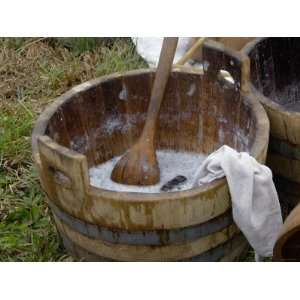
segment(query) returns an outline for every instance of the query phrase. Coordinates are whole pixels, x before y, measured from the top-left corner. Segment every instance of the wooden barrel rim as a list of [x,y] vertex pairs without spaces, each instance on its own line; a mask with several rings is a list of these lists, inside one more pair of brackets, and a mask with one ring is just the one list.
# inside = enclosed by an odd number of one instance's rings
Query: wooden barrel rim
[[[59,97],[40,115],[33,130],[32,139],[32,145],[34,160],[40,165],[39,153],[37,143],[37,138],[44,135],[48,122],[57,109],[64,103],[70,101],[73,96],[103,82],[123,76],[131,76],[154,72],[154,69],[139,69],[120,73],[116,73],[96,79],[88,81],[72,88],[72,89]],[[114,200],[121,200],[130,202],[133,201],[137,201],[141,202],[141,196],[145,198],[145,202],[151,201],[174,200],[190,197],[194,195],[205,195],[205,193],[211,189],[227,184],[226,179],[222,178],[192,189],[184,191],[168,193],[154,193],[150,195],[143,193],[136,193],[132,192],[122,193],[122,196],[117,192],[94,187],[89,184],[89,189],[86,191],[92,196],[102,195],[102,198],[106,196]],[[245,100],[249,102],[256,118],[257,126],[256,136],[249,152],[254,157],[259,160],[263,160],[265,155],[266,149],[265,141],[268,141],[269,129],[269,122],[265,112],[262,106],[254,97],[251,93],[244,94]],[[196,72],[176,67],[177,68],[171,72],[182,72],[188,74],[194,74]],[[67,151],[69,149],[57,144],[59,148],[63,148]]]
[[[57,97],[53,103],[46,107],[46,108],[38,118],[35,124],[32,135],[32,146],[33,156],[36,162],[40,165],[40,159],[37,142],[39,136],[44,136],[48,122],[59,107],[64,103],[71,101],[72,97],[78,93],[83,92],[94,86],[96,86],[104,82],[124,76],[133,76],[148,73],[154,73],[155,69],[140,69],[136,70],[122,72],[118,72],[82,83],[72,88],[61,96]],[[103,189],[89,185],[89,189],[86,191],[93,196],[99,196],[106,197],[115,200],[120,200],[120,197],[124,201],[132,202],[137,201],[141,202],[141,197],[145,198],[145,202],[151,201],[176,200],[180,197],[184,198],[193,196],[194,195],[204,194],[212,188],[216,188],[225,184],[227,180],[223,179],[218,179],[210,183],[204,184],[194,189],[176,192],[166,193],[153,193],[149,194],[145,193],[129,192],[124,193],[120,196],[119,192]],[[177,66],[172,72],[191,74],[195,74],[195,71],[180,67]],[[62,149],[69,150],[69,149],[52,141]],[[203,74],[200,71],[199,75]],[[80,155],[84,156],[86,155],[80,154]],[[71,150],[75,152],[77,151]]]
[[168,230],[164,229],[142,231],[138,230],[134,231],[123,230],[116,228],[109,228],[85,222],[70,215],[59,208],[49,200],[48,203],[52,211],[58,219],[78,232],[92,239],[100,239],[100,240],[115,244],[140,245],[149,246],[168,245],[181,243],[198,239],[205,236],[209,235],[224,229],[233,223],[231,209],[228,210],[223,214],[207,222],[182,228]]

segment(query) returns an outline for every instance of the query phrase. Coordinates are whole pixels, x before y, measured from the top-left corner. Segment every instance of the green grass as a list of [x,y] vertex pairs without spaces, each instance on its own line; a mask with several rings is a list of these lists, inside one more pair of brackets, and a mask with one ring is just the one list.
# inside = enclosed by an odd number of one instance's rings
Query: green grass
[[33,113],[30,112],[30,108],[26,108],[17,102],[16,105],[12,103],[8,105],[1,111],[0,124],[3,133],[0,140],[1,157],[0,172],[0,261],[46,261],[59,260],[67,258],[60,246],[59,240],[55,229],[51,222],[49,212],[43,200],[43,196],[37,179],[37,175],[31,160],[30,137],[31,128],[35,118]]
[[44,201],[44,196],[40,186],[32,160],[30,139],[32,128],[37,117],[45,107],[56,97],[75,85],[95,77],[116,72],[146,67],[145,63],[136,53],[130,39],[124,38],[104,39],[96,38],[42,39],[32,38],[0,38],[0,45],[0,261],[73,261],[72,257],[68,256],[61,244],[59,236],[51,219],[51,214]]

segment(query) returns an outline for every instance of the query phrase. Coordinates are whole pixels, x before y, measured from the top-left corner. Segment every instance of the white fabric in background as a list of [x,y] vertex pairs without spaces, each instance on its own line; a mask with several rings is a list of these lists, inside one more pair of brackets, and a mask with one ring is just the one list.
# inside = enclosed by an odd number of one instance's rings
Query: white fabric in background
[[216,179],[226,176],[232,200],[232,211],[234,221],[243,233],[258,256],[268,257],[273,255],[273,248],[283,223],[280,206],[277,193],[272,178],[272,173],[269,168],[259,163],[246,152],[238,152],[231,148],[225,145],[220,148],[208,156],[198,169],[195,178],[194,186],[210,182]]
[[[136,47],[136,50],[140,56],[142,56],[147,63],[148,63],[150,67],[156,67],[158,63],[160,53],[162,45],[163,39],[163,37],[159,38],[159,37],[140,37],[136,38],[132,38],[132,40]],[[174,59],[174,63],[176,63],[184,54],[189,48],[189,43],[190,39],[191,38],[188,37],[184,38],[179,38],[178,44]]]

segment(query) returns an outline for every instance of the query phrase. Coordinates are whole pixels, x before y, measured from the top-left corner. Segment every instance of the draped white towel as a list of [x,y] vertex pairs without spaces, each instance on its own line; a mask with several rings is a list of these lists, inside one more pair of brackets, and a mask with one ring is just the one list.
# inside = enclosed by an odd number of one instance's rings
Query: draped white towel
[[225,145],[220,148],[208,156],[203,162],[196,173],[194,186],[210,182],[216,179],[226,176],[232,200],[232,207],[233,219],[245,236],[255,251],[257,256],[268,257],[273,255],[273,248],[283,223],[280,206],[277,193],[272,178],[272,173],[269,168],[259,163],[246,152],[239,152]]

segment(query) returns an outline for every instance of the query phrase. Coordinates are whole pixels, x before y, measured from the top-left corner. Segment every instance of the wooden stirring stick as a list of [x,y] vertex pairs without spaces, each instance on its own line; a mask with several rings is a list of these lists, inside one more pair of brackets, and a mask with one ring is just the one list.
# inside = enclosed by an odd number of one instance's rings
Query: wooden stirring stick
[[153,185],[160,181],[160,171],[156,155],[155,147],[156,129],[157,122],[161,105],[171,69],[177,45],[178,38],[168,37],[164,38],[162,48],[156,73],[147,114],[146,122],[141,135],[137,143],[133,145],[119,161],[114,168],[111,175],[112,180],[119,183],[133,185]]

